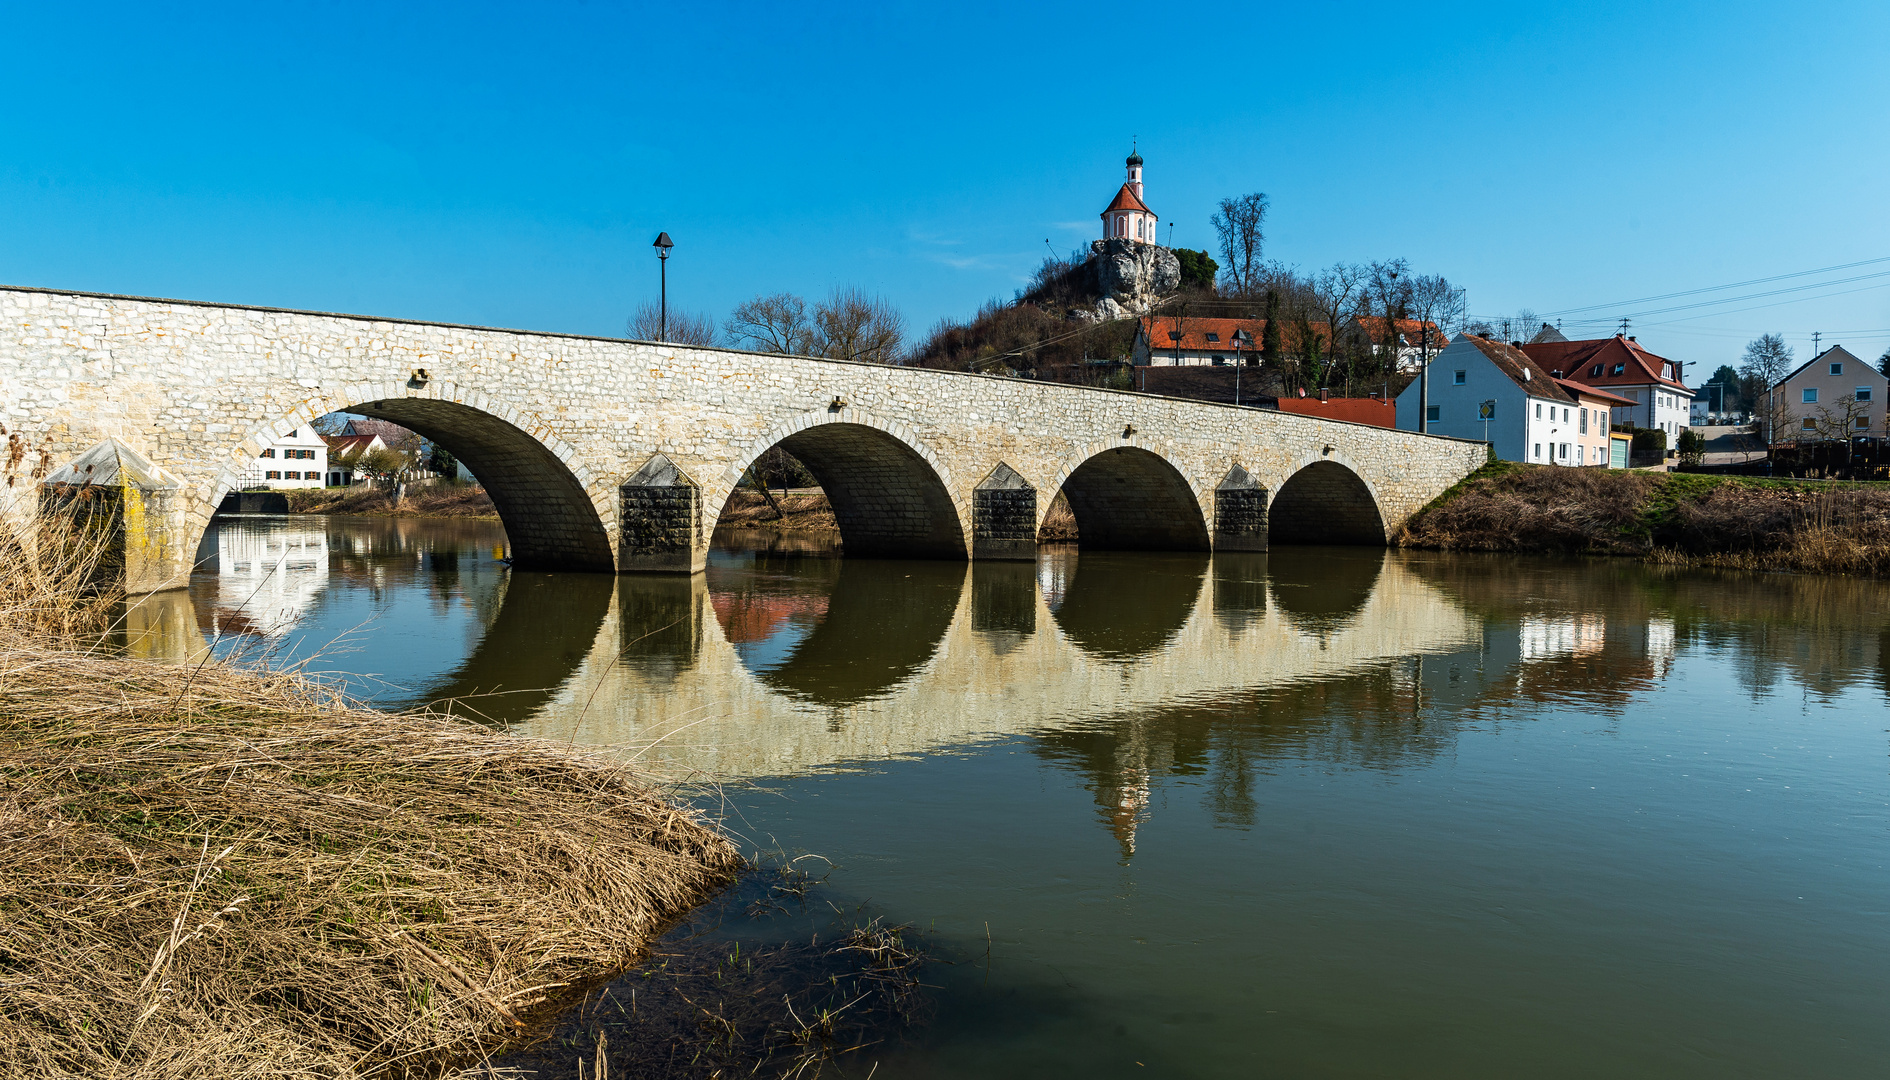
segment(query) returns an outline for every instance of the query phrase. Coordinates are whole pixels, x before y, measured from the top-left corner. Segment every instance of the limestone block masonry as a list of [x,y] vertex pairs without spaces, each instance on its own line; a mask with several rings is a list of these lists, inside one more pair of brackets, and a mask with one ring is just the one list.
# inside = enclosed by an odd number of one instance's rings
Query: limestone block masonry
[[[1485,461],[1484,444],[1268,411],[1010,378],[649,343],[238,306],[0,287],[0,439],[8,439],[4,512],[17,527],[37,513],[39,481],[109,437],[142,456],[179,483],[164,530],[180,550],[152,566],[186,565],[215,508],[268,441],[338,409],[395,421],[449,448],[486,485],[504,521],[516,565],[598,571],[700,571],[714,522],[751,461],[777,443],[804,461],[830,495],[848,555],[1027,558],[1037,524],[1060,489],[1069,497],[1084,544],[1129,548],[1258,548],[1272,542],[1383,544],[1411,513]],[[128,583],[135,592],[182,585],[180,573]]]

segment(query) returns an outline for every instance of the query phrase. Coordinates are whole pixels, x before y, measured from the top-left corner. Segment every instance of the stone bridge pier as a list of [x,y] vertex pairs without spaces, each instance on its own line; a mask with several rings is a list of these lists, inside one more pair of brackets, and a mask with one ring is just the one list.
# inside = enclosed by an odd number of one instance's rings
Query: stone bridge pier
[[126,585],[134,593],[183,585],[197,542],[224,495],[238,486],[267,442],[328,412],[346,411],[400,423],[451,451],[482,481],[499,510],[516,566],[580,571],[689,573],[703,569],[713,526],[753,461],[776,445],[803,461],[830,497],[847,557],[1032,559],[1039,526],[1058,491],[1067,496],[1085,547],[1149,550],[1265,550],[1269,544],[1385,544],[1409,515],[1485,461],[1484,444],[1268,411],[1010,378],[671,345],[238,306],[11,288],[0,290],[0,424],[8,441],[4,514],[16,530],[96,475],[86,463],[121,462],[113,484],[126,503]]

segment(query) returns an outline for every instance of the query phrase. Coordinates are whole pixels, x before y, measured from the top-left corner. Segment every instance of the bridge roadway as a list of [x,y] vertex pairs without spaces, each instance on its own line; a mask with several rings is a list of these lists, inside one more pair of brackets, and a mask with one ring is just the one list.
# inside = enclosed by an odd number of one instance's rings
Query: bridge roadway
[[804,461],[831,498],[847,555],[1028,560],[1043,516],[1059,489],[1069,498],[1085,548],[1263,551],[1270,542],[1383,545],[1410,514],[1486,460],[1483,444],[1269,411],[1012,378],[629,341],[261,308],[0,287],[0,422],[10,440],[6,513],[17,524],[39,511],[29,481],[73,477],[61,466],[112,457],[127,479],[126,587],[137,593],[181,586],[207,521],[271,440],[334,410],[395,421],[449,448],[487,487],[504,522],[516,566],[593,571],[701,571],[715,520],[751,462],[777,444]]

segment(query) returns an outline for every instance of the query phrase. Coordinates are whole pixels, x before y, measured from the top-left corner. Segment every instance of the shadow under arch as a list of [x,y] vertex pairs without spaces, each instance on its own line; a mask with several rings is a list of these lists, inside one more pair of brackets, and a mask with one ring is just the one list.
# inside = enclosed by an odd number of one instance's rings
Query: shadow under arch
[[850,557],[944,559],[963,560],[968,556],[960,515],[947,486],[935,468],[917,449],[896,435],[867,424],[840,420],[813,424],[772,443],[802,462],[825,492],[840,532],[843,555]]
[[561,459],[538,438],[492,413],[456,402],[426,398],[402,398],[371,401],[349,406],[344,411],[397,423],[444,447],[469,468],[491,497],[504,526],[515,569],[615,572],[615,562],[608,531],[583,483]]
[[1185,477],[1163,457],[1140,447],[1122,446],[1095,453],[1070,472],[1060,487],[1077,522],[1079,548],[1097,549],[1175,551],[1208,551],[1211,544],[1200,505]]
[[1290,625],[1304,632],[1323,636],[1335,633],[1353,619],[1370,599],[1389,554],[1382,550],[1283,546],[1270,550],[1266,556],[1266,572],[1273,603]]
[[1372,491],[1352,469],[1334,460],[1316,460],[1297,471],[1282,484],[1273,498],[1268,517],[1268,544],[1332,544],[1384,547],[1387,541],[1385,524]]
[[432,704],[441,711],[503,725],[525,720],[547,702],[571,679],[593,651],[607,614],[615,579],[593,574],[554,574],[513,571],[507,578],[496,615],[467,659],[416,699],[419,704]]
[[1096,658],[1118,661],[1131,660],[1154,651],[1175,637],[1195,609],[1209,561],[1206,555],[1188,553],[1118,556],[1106,553],[1079,554],[1060,599],[1050,610],[1060,630],[1078,648]]
[[[832,706],[850,705],[882,695],[912,676],[931,659],[951,624],[964,587],[968,567],[934,562],[794,558],[754,560],[755,574],[736,576],[711,564],[707,583],[725,638],[735,645],[744,666],[765,686],[799,700]],[[789,646],[777,656],[767,645],[778,634]],[[778,573],[800,567],[807,573]]]

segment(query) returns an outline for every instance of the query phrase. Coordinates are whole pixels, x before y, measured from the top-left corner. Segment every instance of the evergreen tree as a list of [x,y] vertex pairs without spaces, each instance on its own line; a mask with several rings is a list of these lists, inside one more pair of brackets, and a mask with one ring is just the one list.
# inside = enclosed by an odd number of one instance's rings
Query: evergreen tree
[[1277,366],[1281,358],[1282,344],[1282,335],[1279,327],[1280,311],[1278,293],[1274,288],[1268,288],[1265,293],[1264,316],[1261,343],[1261,361],[1269,367]]

